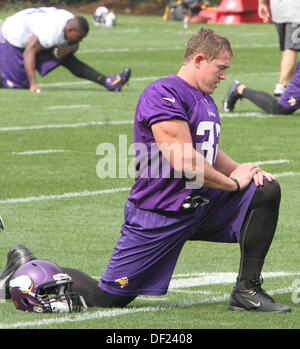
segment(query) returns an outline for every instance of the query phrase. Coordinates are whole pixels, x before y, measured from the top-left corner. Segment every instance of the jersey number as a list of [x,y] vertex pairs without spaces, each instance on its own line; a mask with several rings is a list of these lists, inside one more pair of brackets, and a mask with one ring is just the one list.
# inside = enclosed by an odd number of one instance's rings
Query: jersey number
[[197,128],[197,135],[202,136],[204,136],[207,131],[208,133],[208,137],[207,141],[202,142],[201,147],[202,151],[206,151],[206,155],[205,157],[208,162],[212,165],[216,158],[218,145],[217,143],[215,148],[214,150],[214,146],[219,137],[221,127],[219,126],[221,125],[210,121],[203,121],[201,122],[200,122]]

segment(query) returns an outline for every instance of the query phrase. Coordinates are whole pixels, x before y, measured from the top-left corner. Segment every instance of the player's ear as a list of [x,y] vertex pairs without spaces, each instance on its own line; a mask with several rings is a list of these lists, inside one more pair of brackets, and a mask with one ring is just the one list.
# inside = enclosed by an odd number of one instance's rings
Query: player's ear
[[71,34],[74,30],[72,26],[68,23],[67,23],[65,27],[65,34],[67,35]]
[[200,54],[196,54],[193,58],[194,64],[197,69],[199,69],[200,68],[202,63],[204,59],[204,58],[203,54],[199,53]]

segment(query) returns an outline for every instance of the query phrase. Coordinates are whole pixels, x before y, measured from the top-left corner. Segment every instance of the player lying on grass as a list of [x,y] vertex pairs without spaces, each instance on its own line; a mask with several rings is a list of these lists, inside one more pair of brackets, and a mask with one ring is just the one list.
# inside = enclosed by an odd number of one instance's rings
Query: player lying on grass
[[7,18],[4,22],[1,28],[0,47],[0,86],[6,88],[22,88],[29,89],[33,92],[39,92],[40,88],[37,84],[35,71],[37,70],[41,76],[44,76],[58,66],[63,66],[76,76],[82,78],[92,81],[105,87],[110,91],[120,91],[122,87],[130,78],[131,70],[128,66],[120,74],[114,75],[104,75],[78,59],[74,54],[78,49],[80,41],[88,34],[89,26],[85,18],[80,16],[76,17],[71,13],[65,10],[52,7],[42,7],[23,10]]
[[288,86],[278,100],[266,92],[254,90],[249,88],[237,80],[232,81],[229,87],[225,97],[223,101],[223,111],[227,113],[233,111],[235,107],[236,102],[240,99],[245,98],[252,102],[267,113],[272,114],[291,114],[300,108],[300,60],[298,60],[296,71],[291,81]]
[[[217,108],[211,96],[219,83],[224,80],[231,61],[232,51],[229,41],[222,35],[210,29],[201,29],[189,40],[182,65],[177,75],[173,74],[153,82],[143,91],[137,105],[134,127],[134,140],[136,148],[136,179],[125,206],[125,215],[120,237],[100,281],[96,280],[83,272],[72,268],[61,267],[62,272],[71,276],[73,282],[72,290],[79,293],[89,307],[124,307],[140,295],[162,295],[166,293],[179,255],[187,240],[199,240],[216,242],[239,243],[241,255],[236,285],[233,289],[228,306],[230,310],[247,310],[267,312],[287,312],[291,310],[289,306],[277,303],[261,288],[262,281],[261,274],[265,258],[272,242],[277,224],[281,196],[280,185],[271,174],[265,172],[254,163],[237,163],[219,148],[221,124]],[[26,246],[18,245],[12,247],[8,253],[6,266],[0,276],[0,280],[7,290],[17,287],[13,273],[25,262],[35,258]],[[191,267],[201,269],[201,251],[199,251],[199,264]]]

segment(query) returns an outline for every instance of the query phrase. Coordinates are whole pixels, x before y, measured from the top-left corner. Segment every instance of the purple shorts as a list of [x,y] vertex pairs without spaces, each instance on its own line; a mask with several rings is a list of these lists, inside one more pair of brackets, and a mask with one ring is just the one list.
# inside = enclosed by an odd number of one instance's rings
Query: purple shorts
[[124,296],[149,295],[161,295],[166,293],[179,255],[184,245],[187,240],[199,240],[221,242],[239,242],[240,232],[247,211],[256,188],[253,181],[246,189],[240,192],[226,192],[215,190],[209,191],[210,203],[187,214],[181,213],[160,213],[137,208],[132,202],[127,201],[125,208],[125,219],[121,231],[121,237],[117,243],[107,267],[102,276],[98,287],[112,294]]
[[[23,56],[24,50],[16,47],[8,43],[7,41],[3,42],[1,40],[0,45],[0,63],[1,75],[3,82],[3,86],[6,88],[24,88],[28,89],[30,86],[25,69]],[[41,52],[36,56],[36,68],[42,77],[61,64],[62,60],[56,59],[49,49]]]

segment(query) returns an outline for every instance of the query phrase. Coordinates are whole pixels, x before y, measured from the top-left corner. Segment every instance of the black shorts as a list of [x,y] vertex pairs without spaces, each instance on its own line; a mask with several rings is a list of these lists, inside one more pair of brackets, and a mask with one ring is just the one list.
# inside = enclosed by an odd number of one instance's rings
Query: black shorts
[[281,51],[288,50],[286,49],[291,49],[296,51],[300,51],[300,23],[275,23],[279,38],[280,48]]

